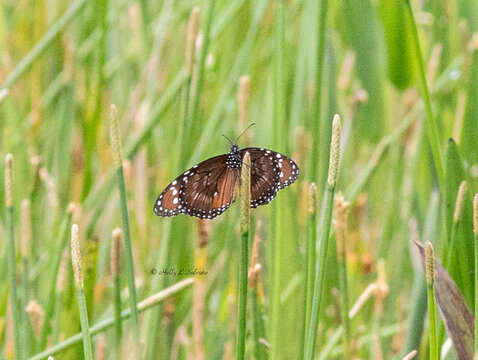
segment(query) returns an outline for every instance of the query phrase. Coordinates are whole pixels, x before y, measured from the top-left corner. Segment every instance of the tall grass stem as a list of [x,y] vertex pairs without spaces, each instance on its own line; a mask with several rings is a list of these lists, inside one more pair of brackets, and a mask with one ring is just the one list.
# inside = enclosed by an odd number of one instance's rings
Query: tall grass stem
[[116,356],[119,357],[120,353],[122,334],[121,304],[121,283],[120,279],[121,271],[121,254],[123,241],[123,237],[122,232],[120,228],[115,228],[112,233],[112,240],[110,254],[110,270],[113,278],[114,284],[114,303],[115,325],[115,344]]
[[474,252],[474,256],[475,268],[474,278],[475,296],[474,300],[475,304],[474,321],[474,330],[475,328],[474,337],[474,359],[476,360],[478,357],[478,305],[478,272],[476,269],[478,269],[478,193],[474,195],[473,204],[473,223],[474,241],[475,239],[474,247],[475,251]]
[[316,247],[318,245],[318,256],[315,266],[315,272],[314,289],[312,301],[311,318],[307,334],[305,357],[306,360],[312,360],[315,356],[315,350],[321,303],[324,291],[326,278],[325,275],[325,268],[327,260],[328,245],[331,225],[334,196],[339,167],[340,153],[340,146],[341,128],[340,117],[336,114],[333,120],[328,177],[322,204],[322,208],[318,225],[318,235]]
[[344,355],[344,359],[349,360],[351,359],[351,329],[350,320],[348,316],[349,300],[349,295],[347,276],[347,256],[346,245],[347,222],[350,203],[346,202],[341,195],[336,198],[335,205],[335,219],[334,224],[336,237],[339,269],[340,293],[341,302],[340,305],[342,324],[344,328],[343,341]]
[[134,265],[131,241],[128,211],[126,195],[126,190],[122,162],[121,141],[118,117],[116,106],[112,105],[111,108],[111,129],[111,145],[116,169],[117,181],[120,197],[122,221],[124,232],[126,270],[128,278],[129,299],[134,328],[134,333],[136,337],[137,343],[136,345],[139,347],[139,317],[137,309],[137,299],[135,281]]
[[262,310],[259,286],[259,277],[261,266],[258,262],[260,238],[261,221],[259,220],[256,226],[250,264],[248,274],[249,285],[251,288],[251,302],[253,322],[252,327],[252,332],[254,339],[254,353],[257,360],[265,360],[267,357],[264,344],[261,343],[261,339],[265,338],[265,328],[262,314]]
[[237,335],[236,342],[236,360],[240,360],[244,359],[245,353],[246,324],[247,302],[248,267],[248,247],[250,227],[250,212],[251,190],[251,164],[250,155],[247,151],[243,158],[243,162],[241,172],[240,199],[240,216],[241,244],[239,274],[239,286]]
[[304,290],[304,313],[301,350],[301,357],[302,359],[305,352],[306,332],[309,326],[312,304],[312,296],[314,288],[314,282],[315,276],[314,269],[316,261],[316,249],[317,227],[317,187],[314,182],[309,185],[308,204],[307,240],[306,261],[306,278]]
[[30,330],[31,329],[28,314],[26,310],[30,297],[29,265],[29,260],[31,252],[30,250],[31,234],[31,227],[30,202],[28,199],[24,199],[21,204],[21,243],[22,265],[22,280],[23,292],[22,296],[23,298],[21,302],[23,311],[22,313],[23,341],[24,339],[23,348],[25,357],[28,357],[30,353],[30,340],[33,335]]

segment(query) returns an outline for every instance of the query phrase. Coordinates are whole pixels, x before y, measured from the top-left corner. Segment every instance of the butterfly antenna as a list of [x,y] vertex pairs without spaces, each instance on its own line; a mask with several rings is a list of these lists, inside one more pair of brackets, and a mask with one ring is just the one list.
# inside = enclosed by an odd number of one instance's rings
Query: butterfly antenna
[[235,144],[228,138],[228,137],[223,134],[221,135],[227,140],[228,140],[231,145],[231,146]]
[[240,135],[236,138],[235,142],[237,145],[237,142],[242,135],[249,129],[253,126],[257,124],[255,123],[251,123],[247,128],[240,133]]

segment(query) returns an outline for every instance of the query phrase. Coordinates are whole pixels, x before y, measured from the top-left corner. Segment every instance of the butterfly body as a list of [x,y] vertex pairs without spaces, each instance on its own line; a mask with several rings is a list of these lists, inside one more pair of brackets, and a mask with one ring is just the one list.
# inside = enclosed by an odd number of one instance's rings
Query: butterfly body
[[269,203],[277,194],[279,190],[293,183],[299,175],[299,169],[295,162],[287,157],[271,150],[255,147],[240,149],[234,143],[227,154],[217,156],[201,162],[183,173],[170,183],[158,197],[154,206],[154,211],[157,216],[168,217],[184,214],[205,219],[211,219],[221,214],[235,201],[238,187],[240,183],[240,176],[242,165],[242,160],[246,152],[250,152],[251,160],[251,208]]

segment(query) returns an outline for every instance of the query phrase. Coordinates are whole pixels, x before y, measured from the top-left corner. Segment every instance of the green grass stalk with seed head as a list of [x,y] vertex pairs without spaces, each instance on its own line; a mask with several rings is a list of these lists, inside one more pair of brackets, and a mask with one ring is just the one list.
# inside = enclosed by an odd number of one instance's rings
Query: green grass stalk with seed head
[[339,115],[336,114],[333,119],[332,132],[332,137],[330,147],[330,151],[329,168],[322,208],[318,225],[318,236],[316,245],[318,248],[318,256],[315,266],[315,273],[314,288],[312,300],[311,317],[307,333],[305,360],[312,360],[315,356],[315,349],[321,304],[323,298],[326,278],[326,273],[325,268],[327,259],[328,245],[331,225],[333,206],[333,202],[339,167],[340,153],[341,124]]
[[82,270],[82,264],[79,237],[79,229],[77,224],[73,224],[71,231],[71,255],[74,275],[75,285],[77,293],[78,304],[80,316],[80,320],[82,332],[82,336],[84,355],[85,360],[93,360],[93,351],[88,316],[84,291],[84,286]]
[[237,335],[236,340],[236,360],[240,360],[244,359],[245,353],[246,327],[247,302],[248,254],[248,246],[250,226],[251,179],[251,164],[250,155],[247,151],[243,158],[243,162],[241,172],[240,199],[240,218],[241,244],[239,272],[239,286]]

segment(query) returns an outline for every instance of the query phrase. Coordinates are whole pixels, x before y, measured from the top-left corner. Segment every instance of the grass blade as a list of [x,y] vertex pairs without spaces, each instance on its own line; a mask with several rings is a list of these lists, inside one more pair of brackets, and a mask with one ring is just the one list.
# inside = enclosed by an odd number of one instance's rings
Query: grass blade
[[445,176],[441,149],[436,121],[433,116],[430,96],[425,73],[423,57],[420,47],[417,28],[412,9],[410,0],[403,0],[405,1],[411,23],[412,36],[417,60],[418,64],[421,90],[425,106],[426,116],[426,125],[428,142],[429,142],[436,171],[440,186],[443,191],[445,184]]
[[134,333],[136,337],[137,343],[136,345],[139,346],[139,317],[137,309],[137,301],[134,266],[131,241],[127,202],[126,197],[126,190],[125,186],[122,161],[120,135],[117,110],[113,104],[111,110],[111,144],[115,163],[120,199],[123,228],[124,228],[126,270],[128,278],[129,298],[132,315]]

